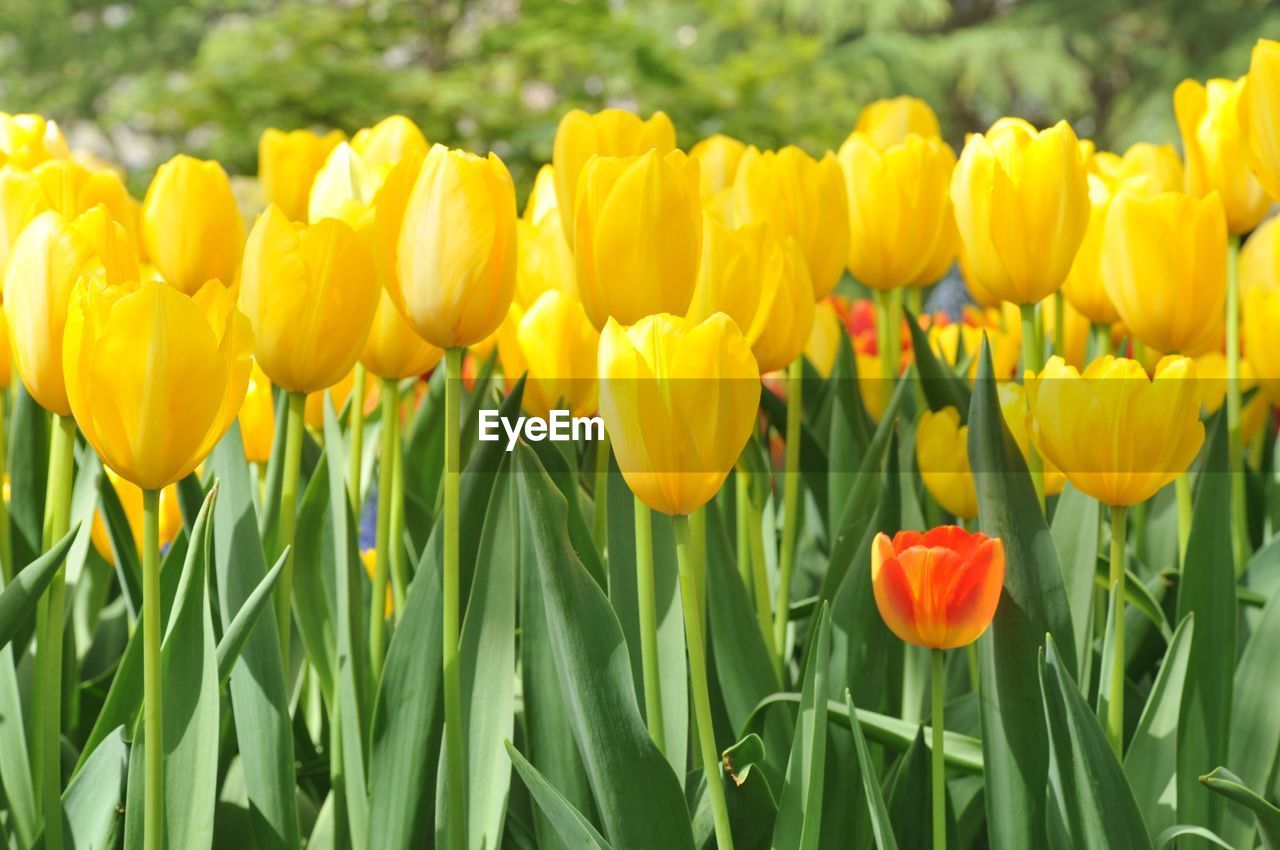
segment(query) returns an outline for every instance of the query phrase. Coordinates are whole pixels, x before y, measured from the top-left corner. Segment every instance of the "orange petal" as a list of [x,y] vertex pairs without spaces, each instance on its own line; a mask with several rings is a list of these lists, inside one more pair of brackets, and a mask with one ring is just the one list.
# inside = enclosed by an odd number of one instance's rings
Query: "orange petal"
[[[885,558],[881,549],[888,541],[884,537],[884,544],[873,546],[873,586],[875,599],[882,618],[890,630],[901,640],[916,645],[925,645],[917,630],[915,604],[910,582],[901,564],[893,557]],[[884,536],[879,534],[877,542]]]
[[942,649],[964,646],[976,640],[988,627],[994,615],[1003,588],[1004,568],[1004,555],[1002,541],[995,539],[984,542],[975,551],[972,557],[955,577],[945,602],[947,627]]

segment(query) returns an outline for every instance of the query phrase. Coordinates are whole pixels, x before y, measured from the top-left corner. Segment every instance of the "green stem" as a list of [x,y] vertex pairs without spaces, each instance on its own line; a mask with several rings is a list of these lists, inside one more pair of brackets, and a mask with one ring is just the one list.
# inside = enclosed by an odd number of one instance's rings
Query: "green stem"
[[694,703],[698,742],[713,813],[717,850],[732,850],[733,843],[713,729],[707,677],[706,654],[702,631],[702,612],[697,591],[696,568],[694,550],[705,546],[705,541],[691,541],[690,524],[686,516],[673,516],[676,536],[682,600],[688,650],[691,687]]
[[[1038,373],[1044,368],[1043,347],[1040,337],[1040,327],[1035,304],[1022,304],[1021,308],[1022,328],[1022,371],[1024,375],[1028,371]],[[1043,512],[1045,503],[1042,459],[1034,445],[1028,445],[1028,466],[1038,501]]]
[[753,590],[758,624],[780,688],[782,681],[782,670],[780,654],[774,642],[773,631],[773,618],[766,559],[763,540],[762,519],[763,506],[756,503],[750,492],[750,480],[748,476],[748,499],[749,513],[747,529],[750,547],[750,558]]
[[459,568],[460,476],[460,409],[462,348],[451,348],[446,351],[445,432],[443,579],[443,628],[442,643],[446,749],[446,772],[448,807],[447,817],[449,844],[456,850],[467,847],[466,755],[462,713],[459,650],[460,616]]
[[398,385],[394,379],[383,379],[381,383],[381,409],[379,471],[376,536],[376,554],[370,612],[370,653],[372,677],[375,684],[380,680],[385,652],[386,597],[389,580],[392,542],[391,533],[391,512],[394,495],[395,444],[398,440]]
[[753,594],[751,578],[751,546],[749,532],[751,509],[749,502],[749,484],[747,475],[740,469],[734,472],[735,496],[735,514],[736,560],[740,578],[749,595]]
[[1107,716],[1107,736],[1118,758],[1123,756],[1125,628],[1124,623],[1124,603],[1125,583],[1127,506],[1111,506],[1110,594],[1115,611],[1114,630],[1112,637],[1113,652],[1109,684],[1110,693]]
[[924,286],[911,285],[905,288],[904,302],[906,306],[918,320],[923,310],[923,298]]
[[1193,513],[1192,489],[1188,472],[1184,472],[1177,477],[1175,483],[1178,529],[1178,544],[1179,564],[1185,564],[1186,553]]
[[637,589],[646,718],[651,737],[661,752],[666,753],[665,730],[661,690],[661,679],[658,653],[651,515],[650,510],[639,498],[634,498],[634,511]]
[[363,365],[357,364],[354,368],[353,388],[350,398],[351,409],[350,414],[350,433],[347,481],[349,499],[352,505],[358,526],[361,512],[361,476],[363,453],[363,440],[365,421],[364,403],[366,384],[366,371]]
[[405,519],[404,512],[405,495],[404,486],[404,466],[402,440],[396,439],[393,448],[393,464],[392,497],[390,516],[390,540],[392,541],[390,562],[393,598],[393,621],[398,624],[404,610],[410,578],[408,573],[407,556],[404,544]]
[[1060,288],[1054,295],[1054,352],[1066,360],[1065,296]]
[[944,652],[940,649],[933,649],[931,653],[932,659],[931,693],[932,713],[932,750],[931,755],[933,848],[946,849],[945,797],[944,730],[945,679],[944,674]]
[[293,545],[295,533],[297,496],[299,484],[301,453],[305,424],[305,412],[306,394],[292,391],[288,396],[288,404],[278,523],[279,552],[289,549],[275,594],[275,610],[282,660],[286,677],[290,671],[291,607],[294,561]]
[[779,559],[780,575],[774,623],[774,646],[780,657],[785,651],[796,541],[798,535],[800,474],[799,463],[802,422],[802,358],[797,358],[788,368],[788,398],[785,443],[784,504],[782,548]]
[[593,483],[594,510],[593,519],[593,535],[602,555],[607,558],[607,499],[611,450],[609,434],[605,431],[601,440],[596,443],[595,465]]
[[1242,573],[1248,559],[1249,549],[1241,425],[1242,406],[1240,376],[1240,302],[1238,264],[1239,236],[1231,235],[1228,248],[1227,299],[1226,308],[1226,349],[1228,374],[1227,397],[1227,412],[1229,469],[1231,474],[1232,540],[1236,574]]
[[142,563],[144,683],[144,747],[145,757],[144,850],[162,850],[164,843],[163,699],[161,647],[162,643],[160,606],[159,555],[159,490],[144,490],[143,495],[143,542]]
[[1099,323],[1094,323],[1091,330],[1092,338],[1092,350],[1091,354],[1093,358],[1109,355],[1113,353],[1111,343],[1110,329],[1107,325]]
[[[14,571],[13,565],[10,522],[7,502],[0,495],[0,573],[3,577],[4,587],[12,581]],[[4,479],[7,473],[7,436],[6,405],[8,398],[7,392],[0,392],[0,482]]]

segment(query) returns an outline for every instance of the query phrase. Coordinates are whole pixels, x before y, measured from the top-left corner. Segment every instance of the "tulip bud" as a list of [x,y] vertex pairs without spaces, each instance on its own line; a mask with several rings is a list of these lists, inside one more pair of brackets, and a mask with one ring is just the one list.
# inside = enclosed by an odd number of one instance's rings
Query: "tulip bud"
[[159,489],[182,479],[200,464],[232,423],[241,407],[251,367],[252,332],[245,317],[235,309],[233,293],[212,280],[191,296],[152,280],[111,285],[100,272],[82,277],[73,295],[67,319],[64,353],[67,397],[79,428],[108,467],[142,489]]
[[839,161],[843,172],[848,203],[850,232],[848,266],[854,277],[871,288],[884,291],[912,284],[932,284],[942,276],[954,260],[957,238],[949,191],[955,157],[950,148],[938,138],[912,135],[885,148],[877,148],[873,137],[854,131],[840,148]]
[[736,139],[720,133],[699,141],[690,151],[690,156],[698,161],[700,166],[700,191],[703,201],[732,186],[740,160],[746,149],[746,144]]
[[[1029,457],[1028,421],[1029,409],[1025,386],[1013,381],[1002,381],[997,384],[998,399],[1004,421],[1025,459]],[[1044,490],[1046,497],[1061,494],[1066,482],[1066,476],[1045,458],[1041,458]]]
[[1280,288],[1280,216],[1267,218],[1252,232],[1244,243],[1239,254],[1239,280],[1242,296],[1255,289],[1267,290]]
[[703,213],[703,238],[696,284],[686,315],[689,320],[698,323],[721,311],[732,319],[750,344],[753,340],[762,292],[764,255],[768,244],[778,241],[765,223],[750,224],[736,228],[728,227],[709,214]]
[[891,382],[885,381],[880,352],[869,353],[858,350],[855,354],[855,362],[858,378],[858,387],[864,409],[874,422],[879,423],[882,419],[887,406],[890,393],[887,390]]
[[1065,121],[1039,133],[1022,121],[1001,120],[986,135],[970,134],[953,174],[951,193],[970,283],[1000,299],[1020,304],[1036,303],[1055,292],[1065,281],[1088,225],[1090,207],[1086,171],[1075,134]]
[[255,359],[252,365],[245,396],[238,414],[238,420],[247,462],[265,464],[270,460],[275,434],[275,404],[269,379]]
[[376,171],[384,170],[407,157],[419,159],[426,156],[429,146],[422,132],[412,120],[402,115],[391,115],[374,126],[358,131],[351,141],[351,147],[362,160]]
[[39,214],[48,210],[56,211],[69,221],[98,204],[105,205],[110,216],[121,224],[130,235],[131,241],[136,241],[136,216],[133,204],[118,174],[109,170],[93,171],[71,160],[57,159],[41,163],[31,172],[8,166],[0,167],[0,274],[4,271],[14,242],[25,227]]
[[777,152],[749,148],[740,161],[734,185],[736,219],[741,223],[764,221],[781,237],[789,236],[796,240],[805,256],[816,299],[827,296],[835,287],[843,273],[848,255],[848,212],[842,171],[836,157],[829,152],[820,160],[815,160],[799,148],[789,146]]
[[874,595],[882,620],[899,639],[911,644],[937,650],[962,647],[975,642],[990,625],[1002,593],[1006,558],[1001,540],[954,526],[941,526],[925,532],[900,531],[892,539],[878,532],[871,546],[871,575]]
[[789,237],[782,241],[769,234],[765,240],[760,269],[760,300],[752,326],[747,335],[761,374],[781,369],[802,355],[813,326],[814,309],[813,290],[804,256],[795,240]]
[[901,96],[890,99],[875,100],[862,109],[853,131],[868,137],[875,147],[882,150],[904,140],[912,134],[922,137],[940,139],[941,135],[937,116],[924,100],[908,96]]
[[[106,474],[123,508],[136,551],[141,552],[143,544],[143,491],[108,468]],[[177,486],[171,485],[162,489],[159,500],[159,544],[162,549],[172,542],[183,527],[183,523]],[[91,532],[91,540],[95,548],[105,561],[113,567],[116,563],[111,538],[101,512],[95,511]]]
[[1194,363],[1189,358],[1169,356],[1161,360],[1151,381],[1140,362],[1105,355],[1092,361],[1082,374],[1055,355],[1038,375],[1027,373],[1026,388],[1031,413],[1028,419],[1031,441],[1043,457],[1064,473],[1073,486],[1108,505],[1127,506],[1146,501],[1188,469],[1203,444],[1205,431],[1199,415],[1201,400]]
[[972,519],[978,515],[977,497],[969,463],[967,446],[968,426],[962,424],[958,410],[954,407],[947,407],[937,412],[927,410],[923,411],[917,424],[915,438],[917,462],[922,480],[930,494],[945,510],[960,519]]
[[1280,199],[1280,42],[1259,38],[1252,50],[1250,68],[1239,106],[1241,127],[1247,138],[1253,170],[1273,200]]
[[266,203],[276,205],[292,220],[304,220],[307,215],[307,206],[313,180],[330,153],[346,136],[336,129],[322,136],[309,130],[282,131],[274,128],[267,128],[259,139],[258,177]]
[[240,308],[249,319],[256,338],[255,357],[272,382],[288,391],[310,393],[333,385],[352,369],[363,347],[377,304],[379,290],[374,284],[373,263],[366,243],[345,222],[327,218],[311,226],[290,222],[279,208],[271,206],[258,218],[247,242],[239,299]]
[[178,155],[160,167],[147,192],[142,209],[142,234],[148,257],[168,283],[186,294],[193,294],[209,280],[216,279],[228,286],[234,285],[244,245],[244,227],[228,177],[219,163]]
[[1203,199],[1175,192],[1146,197],[1122,190],[1111,202],[1107,216],[1102,253],[1102,277],[1108,293],[1129,330],[1139,340],[1158,351],[1196,354],[1213,344],[1222,325],[1226,288],[1227,234],[1224,210],[1216,192]]
[[1274,404],[1280,404],[1280,334],[1276,333],[1280,325],[1280,289],[1261,290],[1255,289],[1245,294],[1243,315],[1245,354],[1254,374],[1258,377],[1262,390]]
[[509,328],[505,325],[497,340],[503,371],[510,384],[527,372],[523,402],[526,410],[535,416],[548,417],[553,409],[569,409],[574,416],[590,415],[597,409],[597,358],[600,333],[591,325],[579,301],[554,290],[549,290],[541,295],[526,312],[513,305]]
[[11,115],[0,112],[0,164],[9,164],[17,168],[29,170],[46,161],[53,159],[68,159],[69,152],[66,140],[56,122],[47,120],[42,116],[34,114],[23,114]]
[[1258,180],[1245,164],[1249,162],[1249,143],[1241,126],[1239,106],[1245,80],[1211,79],[1205,84],[1185,79],[1174,91],[1174,107],[1186,157],[1185,192],[1202,197],[1216,191],[1226,212],[1227,224],[1232,233],[1241,234],[1252,230],[1266,214],[1271,203]]
[[383,378],[403,379],[424,374],[434,368],[443,357],[443,351],[419,337],[406,319],[399,312],[385,289],[379,288],[378,304],[359,360],[371,374]]
[[577,185],[582,171],[592,156],[619,157],[634,157],[653,149],[662,156],[675,149],[676,137],[674,125],[664,112],[655,112],[648,120],[621,109],[606,109],[593,114],[575,108],[565,114],[558,125],[553,148],[553,161],[556,193],[566,240],[573,242],[575,230],[576,200],[579,195]]
[[697,325],[676,316],[661,314],[646,317],[627,329],[611,319],[602,333],[599,351],[600,407],[623,477],[635,495],[651,508],[672,515],[686,515],[702,507],[717,493],[748,440],[758,412],[760,387],[758,366],[738,328],[727,316],[716,315]]
[[1107,214],[1113,192],[1103,179],[1091,174],[1089,178],[1090,198],[1090,218],[1084,237],[1062,289],[1064,296],[1071,305],[1091,321],[1102,324],[1110,324],[1119,320],[1119,314],[1107,291],[1102,279],[1102,252]]
[[1090,173],[1101,178],[1112,191],[1121,187],[1148,194],[1184,190],[1184,171],[1178,154],[1172,145],[1157,145],[1145,142],[1138,142],[1129,147],[1122,156],[1107,152],[1098,152],[1090,162]]
[[397,273],[385,283],[390,296],[421,337],[440,348],[465,347],[490,335],[502,321],[514,295],[516,258],[515,192],[511,178],[501,160],[491,153],[487,159],[436,144],[423,161],[404,206],[403,219],[396,244]]
[[815,304],[814,319],[811,332],[804,351],[805,356],[823,378],[829,377],[833,369],[838,354],[840,337],[844,332],[839,316],[834,305],[830,299],[825,299]]
[[574,248],[577,284],[581,301],[592,324],[601,329],[610,317],[627,326],[646,316],[658,313],[684,314],[688,308],[697,279],[702,225],[698,183],[698,163],[677,150],[664,156],[652,150],[637,157],[594,157],[583,169],[577,185]]
[[516,288],[515,301],[523,307],[531,306],[543,292],[555,290],[576,299],[577,295],[573,253],[565,237],[554,189],[554,176],[551,166],[543,166],[539,172],[523,216],[518,222]]

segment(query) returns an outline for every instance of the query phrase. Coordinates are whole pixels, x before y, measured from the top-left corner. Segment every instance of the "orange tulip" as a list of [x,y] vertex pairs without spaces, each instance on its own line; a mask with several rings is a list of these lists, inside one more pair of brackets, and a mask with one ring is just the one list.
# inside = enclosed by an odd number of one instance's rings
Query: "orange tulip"
[[1005,569],[1005,555],[1001,540],[954,526],[941,526],[925,532],[901,531],[891,538],[880,532],[873,541],[871,571],[875,599],[883,621],[896,636],[910,644],[940,650],[961,647],[973,642],[989,627],[1001,594]]

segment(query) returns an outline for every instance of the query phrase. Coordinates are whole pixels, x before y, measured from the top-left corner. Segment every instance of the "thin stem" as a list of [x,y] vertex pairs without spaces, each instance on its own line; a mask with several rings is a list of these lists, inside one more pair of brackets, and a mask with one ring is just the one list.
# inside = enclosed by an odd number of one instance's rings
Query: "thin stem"
[[143,495],[143,545],[142,560],[144,683],[144,740],[145,754],[144,849],[149,850],[163,850],[164,837],[163,704],[159,564],[159,490],[144,490]]
[[673,516],[675,527],[683,609],[688,649],[691,686],[694,704],[698,743],[702,758],[706,784],[711,802],[718,850],[732,850],[733,842],[715,742],[708,686],[705,646],[702,631],[702,612],[694,573],[696,569],[694,550],[705,545],[705,541],[693,541],[687,516]]
[[605,431],[601,440],[596,443],[595,465],[593,483],[594,512],[593,519],[593,535],[602,555],[607,557],[607,499],[611,450],[609,434]]
[[381,383],[381,420],[376,538],[376,553],[370,613],[370,652],[372,677],[375,683],[380,680],[385,652],[386,599],[388,590],[392,542],[391,535],[391,513],[394,494],[395,445],[398,440],[398,385],[394,379],[383,379]]
[[891,310],[887,291],[873,290],[872,295],[875,308],[876,337],[877,349],[881,364],[881,376],[886,380],[892,381],[896,377],[893,366],[888,356],[889,316]]
[[462,348],[451,348],[446,351],[444,509],[443,574],[443,626],[442,647],[447,771],[448,833],[450,846],[458,850],[467,847],[466,755],[462,713],[459,650],[460,616],[459,565],[460,479],[460,405]]
[[1054,295],[1054,352],[1066,360],[1066,337],[1065,296],[1060,288]]
[[[1022,304],[1021,308],[1022,328],[1022,371],[1024,375],[1028,371],[1038,373],[1043,369],[1043,348],[1040,336],[1040,330],[1035,304]],[[1034,445],[1029,445],[1028,450],[1028,466],[1038,501],[1043,512],[1045,503],[1042,459]]]
[[666,753],[665,730],[661,690],[660,663],[658,653],[651,515],[650,510],[639,498],[634,498],[634,512],[637,591],[646,718],[651,737],[661,752]]
[[780,657],[785,650],[796,542],[798,534],[800,473],[799,468],[800,443],[802,424],[802,359],[798,358],[788,368],[788,399],[785,443],[784,506],[782,548],[779,559],[780,579],[774,622],[774,646]]
[[[404,486],[404,466],[402,440],[396,439],[393,448],[393,461],[392,496],[390,515],[390,531],[391,551],[390,562],[393,598],[393,615],[395,624],[399,623],[405,606],[409,581],[407,558],[404,542],[405,521],[404,510],[405,495]],[[397,430],[399,425],[397,415]]]
[[747,475],[739,468],[734,474],[735,501],[736,560],[740,578],[749,595],[753,594],[751,579],[751,547],[749,529],[751,510],[749,502],[749,484]]
[[294,560],[294,547],[297,495],[299,484],[301,452],[305,425],[305,410],[306,394],[292,391],[288,396],[287,422],[281,486],[279,518],[279,552],[290,547],[275,594],[275,610],[283,665],[287,676],[290,669],[291,607]]
[[763,506],[757,503],[751,493],[749,474],[740,470],[738,474],[747,478],[747,500],[749,511],[747,530],[750,548],[751,576],[758,624],[780,688],[782,681],[782,666],[779,652],[774,642],[773,631],[773,616],[763,539],[762,522]]
[[1249,551],[1241,425],[1242,405],[1240,375],[1240,300],[1238,266],[1239,236],[1231,235],[1228,248],[1227,299],[1226,308],[1226,349],[1228,373],[1227,410],[1229,469],[1231,473],[1231,486],[1233,549],[1236,573],[1240,574],[1246,565]]
[[905,305],[918,320],[923,310],[923,302],[924,286],[911,285],[905,288],[903,297]]
[[931,693],[932,713],[931,721],[932,727],[932,809],[933,847],[942,850],[946,847],[945,796],[944,729],[945,678],[944,673],[944,652],[940,649],[932,649]]
[[1112,637],[1113,652],[1109,684],[1109,698],[1107,718],[1107,735],[1118,758],[1123,756],[1124,691],[1124,634],[1124,610],[1127,506],[1111,506],[1110,594],[1115,611],[1114,630]]
[[1185,564],[1186,554],[1193,512],[1192,490],[1188,473],[1184,472],[1176,478],[1175,486],[1178,527],[1178,544],[1179,564]]
[[[12,581],[14,570],[12,558],[11,530],[7,502],[0,496],[0,574],[6,587]],[[7,392],[0,392],[0,482],[7,476],[7,436],[6,405],[8,398]]]
[[1112,350],[1110,330],[1109,326],[1099,323],[1094,323],[1092,327],[1093,347],[1092,356],[1096,358],[1112,354]]
[[363,439],[365,423],[364,403],[367,375],[364,365],[358,364],[354,368],[353,388],[351,393],[350,430],[347,482],[349,499],[352,505],[358,526],[362,506],[361,493],[361,476],[363,453]]

